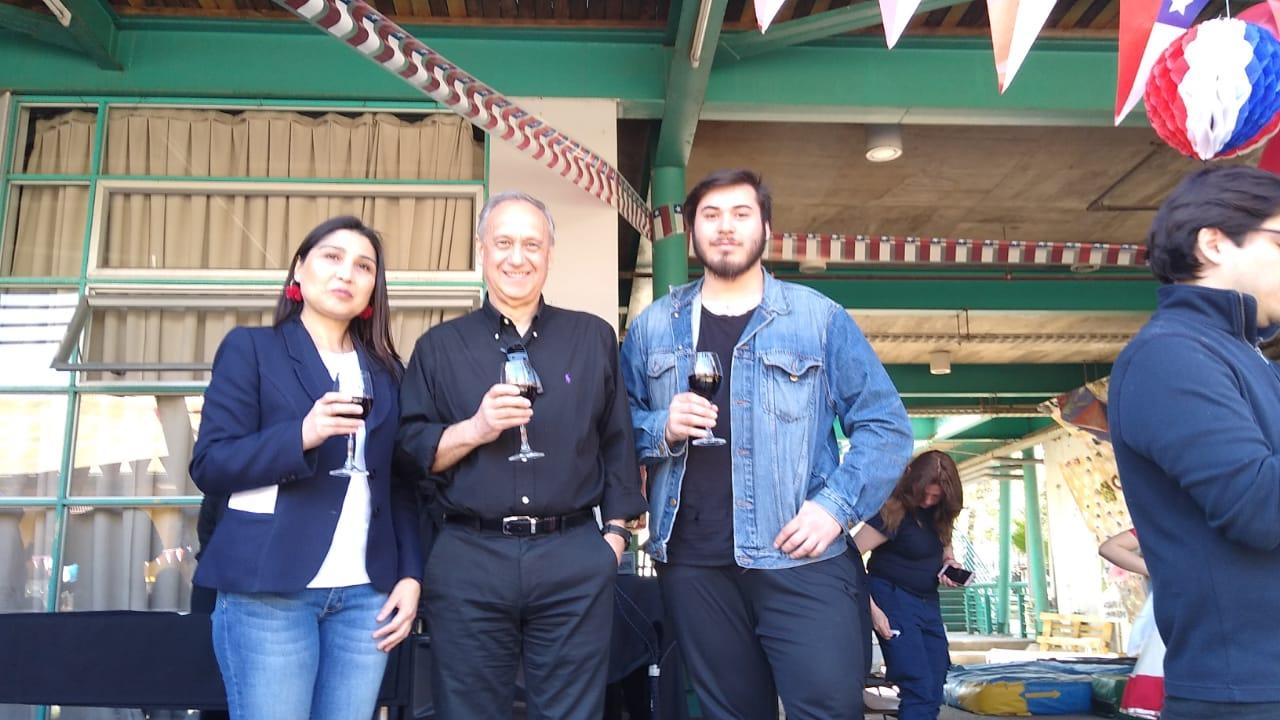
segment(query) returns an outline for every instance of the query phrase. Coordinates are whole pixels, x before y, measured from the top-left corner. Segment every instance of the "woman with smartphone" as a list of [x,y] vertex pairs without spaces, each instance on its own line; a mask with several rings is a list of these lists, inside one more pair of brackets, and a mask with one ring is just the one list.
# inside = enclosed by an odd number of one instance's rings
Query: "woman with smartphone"
[[218,591],[213,614],[213,643],[226,690],[231,717],[255,720],[347,720],[372,717],[389,650],[408,636],[417,611],[422,565],[414,487],[392,475],[392,457],[398,422],[398,385],[403,369],[390,337],[384,254],[379,236],[355,217],[335,217],[309,232],[293,256],[271,327],[233,329],[221,343],[215,358],[189,474],[202,491],[226,504],[199,561],[194,583]]
[[958,470],[950,456],[935,450],[919,455],[909,464],[879,514],[869,519],[853,538],[860,553],[872,552],[867,568],[871,599],[870,609],[873,628],[879,637],[886,666],[886,679],[898,685],[900,702],[898,717],[902,720],[936,720],[943,702],[943,687],[950,664],[949,650],[937,588],[940,583],[954,588],[968,581],[970,575],[952,558],[951,539],[956,518],[964,503]]

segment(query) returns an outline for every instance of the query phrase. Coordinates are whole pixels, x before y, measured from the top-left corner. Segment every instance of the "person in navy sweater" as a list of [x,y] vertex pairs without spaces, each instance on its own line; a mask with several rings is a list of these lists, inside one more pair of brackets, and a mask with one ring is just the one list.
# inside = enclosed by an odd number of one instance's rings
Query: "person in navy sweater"
[[953,557],[951,541],[955,520],[963,506],[963,493],[956,464],[946,453],[928,450],[911,461],[879,513],[866,521],[853,538],[859,553],[872,552],[868,565],[871,624],[879,638],[886,665],[886,678],[898,685],[900,702],[898,717],[904,720],[936,720],[943,702],[943,687],[950,664],[949,648],[937,588],[940,582],[953,588],[958,585],[941,572],[949,566],[960,567]]
[[1149,264],[1160,286],[1156,313],[1117,358],[1110,381],[1108,418],[1124,495],[1141,542],[1153,585],[1155,621],[1166,644],[1164,720],[1227,718],[1238,720],[1280,717],[1280,522],[1280,371],[1258,348],[1280,322],[1280,177],[1251,167],[1207,167],[1186,177],[1159,208],[1148,236]]
[[[253,720],[350,720],[372,716],[389,651],[409,634],[418,604],[422,567],[415,488],[391,469],[398,420],[398,386],[403,370],[390,337],[384,254],[378,234],[352,216],[326,221],[310,232],[295,253],[271,327],[233,329],[217,351],[189,473],[200,490],[226,503],[196,569],[195,584],[217,590],[213,619],[213,643],[225,685],[231,717]],[[368,409],[357,398],[373,398]]]

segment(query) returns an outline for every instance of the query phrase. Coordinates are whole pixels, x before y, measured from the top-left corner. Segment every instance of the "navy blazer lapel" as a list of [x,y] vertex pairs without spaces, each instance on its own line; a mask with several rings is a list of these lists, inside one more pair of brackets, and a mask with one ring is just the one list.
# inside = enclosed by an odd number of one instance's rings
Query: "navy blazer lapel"
[[285,323],[281,327],[287,351],[293,362],[294,370],[313,403],[333,388],[333,380],[325,366],[314,343],[299,319],[293,318]]

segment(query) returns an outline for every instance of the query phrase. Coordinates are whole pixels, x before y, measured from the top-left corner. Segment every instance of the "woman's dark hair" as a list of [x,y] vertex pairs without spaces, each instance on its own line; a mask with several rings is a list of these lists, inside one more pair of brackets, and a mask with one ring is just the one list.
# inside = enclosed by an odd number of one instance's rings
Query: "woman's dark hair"
[[323,222],[310,231],[296,250],[292,260],[276,307],[273,324],[276,328],[301,313],[302,304],[288,299],[284,293],[295,281],[295,268],[320,241],[335,231],[344,230],[356,232],[368,239],[375,253],[376,267],[376,278],[370,301],[374,312],[368,320],[356,316],[350,321],[349,332],[354,342],[371,354],[374,359],[397,378],[402,376],[404,369],[391,337],[389,326],[389,305],[385,272],[385,262],[382,242],[379,234],[354,216],[338,216]]
[[1148,261],[1153,274],[1164,284],[1193,280],[1200,276],[1201,264],[1196,255],[1198,235],[1201,228],[1217,228],[1239,246],[1247,233],[1258,228],[1262,222],[1280,212],[1280,176],[1248,166],[1209,166],[1194,172],[1184,178],[1162,203],[1155,216],[1147,237]]
[[885,528],[891,534],[896,532],[904,517],[909,513],[913,514],[920,508],[927,487],[932,484],[940,485],[942,493],[934,514],[934,523],[938,536],[944,546],[951,544],[955,520],[963,506],[963,492],[958,470],[952,458],[944,452],[934,450],[923,453],[911,461],[881,510]]
[[754,189],[760,210],[762,224],[771,227],[772,209],[772,199],[770,191],[759,174],[746,169],[721,169],[713,172],[701,179],[689,192],[682,207],[688,233],[692,238],[694,224],[692,219],[702,198],[712,190],[739,185],[748,185]]

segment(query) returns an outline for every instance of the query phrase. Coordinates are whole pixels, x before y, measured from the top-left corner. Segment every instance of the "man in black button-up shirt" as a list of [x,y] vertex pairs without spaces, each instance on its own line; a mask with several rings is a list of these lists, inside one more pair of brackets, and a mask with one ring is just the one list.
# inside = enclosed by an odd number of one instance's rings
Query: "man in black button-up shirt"
[[[625,521],[644,512],[625,389],[620,373],[616,337],[608,324],[595,316],[548,306],[541,299],[554,244],[554,223],[542,202],[521,193],[505,193],[492,197],[481,212],[477,237],[488,297],[482,309],[429,330],[416,344],[402,387],[400,445],[439,480],[438,499],[445,519],[426,568],[424,587],[435,656],[433,681],[437,711],[444,720],[502,717],[510,715],[518,660],[523,657],[531,717],[596,719],[602,716],[616,566],[626,543]],[[525,352],[542,382],[535,410],[515,386],[499,382],[504,361]],[[545,456],[525,461],[510,459],[520,451],[522,424],[532,448]],[[603,538],[591,511],[596,505],[606,520]]]

